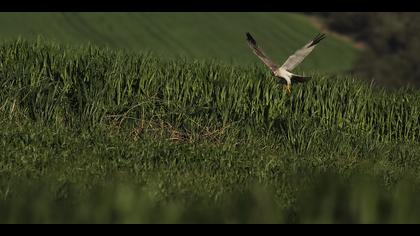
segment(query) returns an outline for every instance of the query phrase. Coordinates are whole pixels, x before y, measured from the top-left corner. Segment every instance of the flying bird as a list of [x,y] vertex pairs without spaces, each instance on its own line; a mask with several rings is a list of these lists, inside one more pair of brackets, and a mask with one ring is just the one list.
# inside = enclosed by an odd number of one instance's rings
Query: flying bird
[[286,90],[290,96],[291,92],[291,87],[292,83],[300,83],[305,82],[311,79],[311,77],[302,76],[291,73],[291,71],[301,63],[313,50],[318,43],[325,38],[325,34],[318,34],[314,39],[309,42],[302,48],[296,51],[293,55],[289,56],[282,66],[278,65],[266,56],[266,55],[257,44],[256,40],[247,31],[246,35],[248,44],[255,54],[264,64],[270,68],[272,72],[276,77],[286,81]]

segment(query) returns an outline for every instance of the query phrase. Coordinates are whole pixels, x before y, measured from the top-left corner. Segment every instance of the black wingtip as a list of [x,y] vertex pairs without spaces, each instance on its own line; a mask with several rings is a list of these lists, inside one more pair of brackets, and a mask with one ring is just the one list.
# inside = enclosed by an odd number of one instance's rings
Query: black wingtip
[[247,41],[253,44],[254,45],[256,45],[256,41],[255,40],[248,31],[246,34],[247,38]]
[[310,46],[316,45],[317,44],[321,41],[326,38],[326,35],[323,33],[319,33],[313,40]]

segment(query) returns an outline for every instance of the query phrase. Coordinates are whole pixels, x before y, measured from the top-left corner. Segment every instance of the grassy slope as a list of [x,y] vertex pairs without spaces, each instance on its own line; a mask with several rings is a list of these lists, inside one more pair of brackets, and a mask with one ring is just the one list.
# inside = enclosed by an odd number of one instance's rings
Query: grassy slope
[[[285,13],[0,13],[0,37],[9,39],[19,36],[26,38],[34,38],[39,35],[65,43],[84,43],[91,41],[100,45],[106,45],[117,48],[126,48],[132,50],[150,50],[166,57],[181,54],[191,56],[195,58],[214,58],[221,59],[227,62],[233,61],[242,64],[260,63],[249,50],[245,42],[245,32],[252,32],[268,54],[275,60],[280,63],[291,53],[302,46],[318,33],[305,16],[297,14]],[[304,62],[300,68],[306,70],[315,69],[320,72],[335,72],[349,70],[357,53],[351,45],[334,38],[330,37],[311,55],[311,59]]]
[[318,75],[309,83],[295,86],[291,97],[286,96],[272,80],[259,80],[268,73],[260,67],[245,68],[210,62],[162,61],[155,57],[93,48],[65,48],[42,43],[13,42],[0,47],[0,222],[315,222],[418,222],[419,193],[412,189],[419,187],[420,148],[419,90],[389,92],[373,90],[365,84],[343,77],[327,77]]

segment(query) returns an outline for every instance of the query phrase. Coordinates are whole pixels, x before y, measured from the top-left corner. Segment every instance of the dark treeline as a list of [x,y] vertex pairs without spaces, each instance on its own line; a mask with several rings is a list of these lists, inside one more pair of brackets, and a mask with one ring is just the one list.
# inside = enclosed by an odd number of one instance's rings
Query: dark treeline
[[374,80],[376,85],[383,85],[390,88],[395,88],[407,86],[412,86],[420,88],[420,23],[420,13],[410,12],[332,12],[328,13],[316,13],[321,16],[328,27],[333,31],[350,36],[357,41],[362,42],[367,46],[363,53],[355,64],[354,72],[358,75],[369,80]]

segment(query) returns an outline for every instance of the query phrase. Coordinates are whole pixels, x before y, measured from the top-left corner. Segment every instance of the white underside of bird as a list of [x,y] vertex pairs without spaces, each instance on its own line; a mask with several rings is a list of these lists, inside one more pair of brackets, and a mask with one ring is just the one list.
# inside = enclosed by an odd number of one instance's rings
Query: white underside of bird
[[286,90],[289,94],[291,91],[291,87],[292,83],[291,78],[293,74],[290,72],[280,67],[280,68],[276,69],[278,70],[273,71],[273,74],[277,77],[286,80]]

